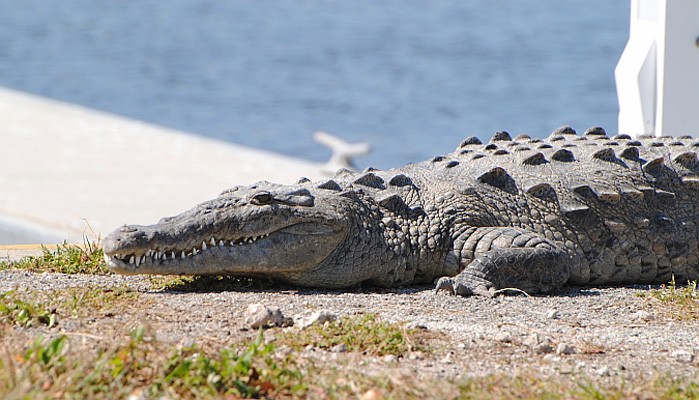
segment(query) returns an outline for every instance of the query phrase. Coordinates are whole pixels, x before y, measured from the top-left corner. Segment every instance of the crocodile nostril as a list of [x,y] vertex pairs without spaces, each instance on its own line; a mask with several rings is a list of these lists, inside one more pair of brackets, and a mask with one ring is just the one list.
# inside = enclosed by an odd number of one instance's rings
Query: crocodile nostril
[[132,226],[124,225],[121,227],[120,227],[119,231],[125,233],[129,233],[138,231],[138,229]]

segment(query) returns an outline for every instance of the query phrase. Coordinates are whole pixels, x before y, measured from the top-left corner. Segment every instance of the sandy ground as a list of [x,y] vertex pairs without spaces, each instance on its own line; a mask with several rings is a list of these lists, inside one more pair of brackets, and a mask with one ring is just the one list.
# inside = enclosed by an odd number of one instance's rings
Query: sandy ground
[[[245,310],[251,304],[259,303],[279,307],[285,316],[296,318],[324,309],[339,316],[361,313],[377,313],[385,320],[402,322],[438,333],[432,353],[395,358],[372,358],[371,363],[387,371],[455,378],[486,375],[492,373],[531,373],[554,377],[572,377],[597,380],[637,381],[657,374],[695,378],[699,375],[699,320],[677,320],[662,305],[643,296],[649,289],[643,286],[619,288],[569,288],[547,296],[503,296],[490,299],[479,297],[462,298],[435,292],[431,287],[415,287],[395,290],[361,289],[340,292],[332,291],[295,290],[283,287],[232,287],[213,283],[204,289],[186,286],[177,291],[160,289],[147,277],[46,274],[35,274],[22,271],[2,271],[0,275],[0,292],[11,290],[52,290],[84,286],[126,287],[137,292],[146,301],[114,312],[98,312],[88,318],[65,320],[55,329],[83,340],[87,344],[112,340],[113,332],[142,324],[150,326],[159,340],[175,343],[221,345],[256,335],[245,323]],[[312,356],[331,363],[338,354],[316,349]],[[282,329],[298,328],[271,328],[265,334],[272,337]]]

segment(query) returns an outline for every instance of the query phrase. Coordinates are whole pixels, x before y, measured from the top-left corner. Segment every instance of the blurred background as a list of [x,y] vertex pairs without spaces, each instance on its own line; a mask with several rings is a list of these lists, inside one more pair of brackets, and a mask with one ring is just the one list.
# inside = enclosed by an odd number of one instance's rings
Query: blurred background
[[315,1],[267,0],[245,1],[194,0],[106,1],[0,0],[0,85],[210,137],[319,162],[327,160],[331,152],[312,140],[312,132],[325,129],[351,142],[370,142],[373,152],[356,160],[359,167],[391,168],[453,150],[462,137],[474,135],[487,139],[496,129],[542,137],[560,125],[569,124],[581,131],[593,125],[602,125],[611,133],[616,132],[618,110],[613,71],[628,37],[629,2],[625,0],[552,0],[518,1],[507,0],[431,1],[391,0]]

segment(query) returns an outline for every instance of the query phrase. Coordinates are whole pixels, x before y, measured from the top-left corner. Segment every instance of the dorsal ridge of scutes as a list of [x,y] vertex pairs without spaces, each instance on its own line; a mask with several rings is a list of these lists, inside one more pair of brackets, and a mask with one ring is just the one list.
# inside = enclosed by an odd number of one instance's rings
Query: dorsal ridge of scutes
[[587,199],[596,198],[597,196],[593,189],[587,184],[581,184],[571,187],[572,192],[578,196],[584,199]]
[[368,172],[360,176],[354,180],[354,183],[368,187],[379,189],[385,189],[385,183],[383,179],[377,175],[372,172]]
[[348,176],[352,176],[356,175],[356,172],[351,170],[347,168],[339,168],[335,173],[333,177],[336,178],[343,178]]
[[402,197],[394,193],[392,193],[387,195],[376,198],[377,203],[382,207],[392,212],[397,213],[407,209],[407,206]]
[[681,178],[681,180],[682,184],[686,187],[692,190],[699,190],[699,176],[685,176]]
[[695,170],[699,168],[699,160],[696,153],[692,151],[688,151],[678,154],[672,158],[674,162],[688,169]]
[[552,159],[561,162],[571,162],[575,161],[575,157],[573,153],[569,150],[565,149],[558,149],[549,157]]
[[544,155],[544,154],[540,152],[537,152],[533,154],[528,156],[522,160],[522,164],[529,165],[539,165],[547,163],[548,161]]
[[572,202],[570,202],[560,204],[560,210],[562,214],[568,217],[580,217],[588,214],[591,211],[588,205]]
[[577,135],[577,133],[575,129],[568,125],[563,125],[552,132],[550,136],[567,135]]
[[335,191],[341,191],[342,187],[334,180],[331,179],[324,182],[323,182],[317,186],[318,188],[323,189]]
[[665,160],[663,156],[661,156],[646,162],[642,167],[643,171],[647,173],[651,173],[656,172],[664,165]]
[[412,179],[408,176],[404,174],[397,174],[390,178],[389,183],[391,185],[400,187],[409,186],[413,184],[413,183]]
[[338,194],[338,196],[343,197],[354,200],[359,200],[360,198],[357,192],[357,191],[349,189]]
[[492,136],[491,141],[491,142],[496,141],[512,141],[512,139],[509,133],[508,132],[503,130],[504,131],[498,131]]
[[545,182],[539,182],[541,183],[536,183],[525,187],[524,190],[527,194],[540,199],[545,199],[554,198],[556,195],[555,190],[549,183]]
[[602,127],[596,126],[595,126],[588,128],[584,133],[585,136],[590,136],[605,137],[606,135],[606,131]]
[[603,148],[593,153],[592,157],[596,159],[597,159],[608,162],[612,162],[616,161],[616,156],[614,150],[611,148]]
[[474,136],[471,136],[466,138],[460,143],[459,148],[462,148],[471,145],[480,145],[483,143],[478,138]]
[[640,157],[640,155],[639,151],[637,147],[627,147],[620,153],[620,157],[628,160],[635,161],[639,161]]
[[494,167],[478,176],[478,180],[483,183],[486,183],[493,186],[502,186],[503,182],[503,178],[507,176],[507,171],[501,167]]
[[623,188],[621,191],[621,196],[627,199],[634,201],[640,201],[644,199],[644,193],[641,191],[634,188],[632,188],[626,187],[628,188]]

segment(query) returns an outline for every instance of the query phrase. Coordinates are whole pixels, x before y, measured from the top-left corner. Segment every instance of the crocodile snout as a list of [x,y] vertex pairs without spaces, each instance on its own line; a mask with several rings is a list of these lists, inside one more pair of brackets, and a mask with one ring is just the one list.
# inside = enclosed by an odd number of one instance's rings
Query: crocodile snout
[[148,236],[144,230],[134,225],[124,225],[108,235],[103,240],[102,244],[104,253],[111,255],[138,245],[146,240]]

